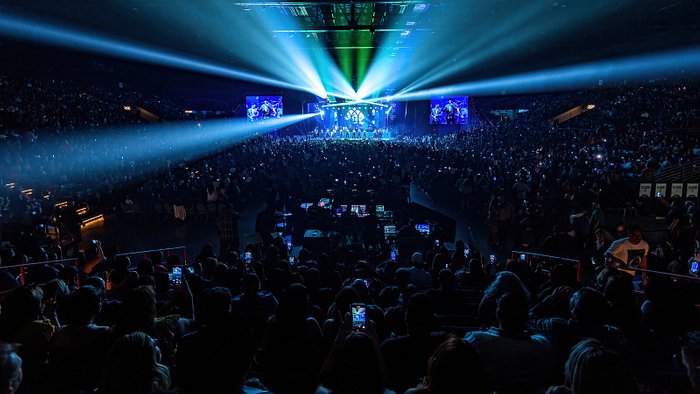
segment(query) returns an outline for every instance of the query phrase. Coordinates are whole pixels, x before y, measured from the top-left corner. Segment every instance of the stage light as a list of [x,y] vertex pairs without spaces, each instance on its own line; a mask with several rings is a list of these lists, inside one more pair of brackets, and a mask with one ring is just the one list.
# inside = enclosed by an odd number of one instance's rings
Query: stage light
[[317,113],[321,116],[325,115],[325,111],[323,110],[322,110]]
[[[558,17],[543,18],[543,14],[562,11],[557,3],[538,1],[525,3],[516,9],[508,10],[489,1],[464,7],[464,2],[459,1],[435,3],[427,13],[424,9],[409,8],[396,20],[396,26],[406,26],[402,30],[384,35],[365,78],[357,90],[361,98],[374,97],[386,87],[396,87],[398,91],[405,93],[429,86],[434,86],[443,80],[466,74],[477,66],[486,67],[492,61],[501,63],[523,54],[520,48],[532,45],[544,46],[549,44],[547,40],[556,41],[559,37],[575,33],[577,29],[587,29],[591,23],[628,5],[633,4],[633,0],[620,0],[603,7],[591,7],[587,2],[567,2],[566,13]],[[464,26],[457,31],[451,26]]]
[[[136,44],[115,39],[90,32],[84,32],[74,29],[3,15],[0,19],[0,34],[22,40],[34,41],[52,45],[64,47],[142,62],[177,68],[273,86],[311,92],[322,97],[326,93],[319,78],[311,78],[305,81],[300,80],[294,83],[246,71],[238,70],[162,49]],[[291,59],[287,57],[285,62],[303,74],[314,74],[306,64],[300,64],[299,59]],[[277,63],[278,66],[285,63]]]
[[596,106],[594,104],[590,104],[586,106],[587,110],[591,110],[595,108]]
[[623,81],[639,81],[647,78],[674,77],[682,76],[686,72],[700,69],[700,47],[688,49],[636,56],[620,59],[588,63],[526,73],[423,90],[410,92],[400,92],[394,95],[376,100],[389,99],[414,100],[427,99],[434,96],[465,95],[492,95],[532,93],[583,88],[598,86],[600,80],[608,81],[612,83]]
[[[95,135],[93,130],[79,130],[72,132],[78,135],[92,132],[95,137],[81,143],[73,142],[71,153],[66,153],[59,150],[53,153],[50,172],[74,179],[82,179],[88,175],[82,165],[73,165],[79,162],[88,162],[93,172],[103,173],[111,173],[118,177],[121,172],[131,173],[134,168],[140,168],[145,173],[159,170],[171,163],[176,163],[185,160],[195,160],[244,141],[271,132],[316,116],[316,113],[284,116],[250,124],[245,118],[203,121],[196,123],[190,121],[176,122],[165,124],[153,124],[146,126],[103,129]],[[39,181],[46,176],[44,167],[37,165],[24,173],[28,182]],[[10,176],[7,169],[0,167],[0,178],[6,178]],[[57,146],[71,135],[63,135],[55,141]],[[29,146],[23,156],[30,157],[32,154]],[[52,144],[50,138],[45,144]],[[89,157],[81,158],[81,153]]]

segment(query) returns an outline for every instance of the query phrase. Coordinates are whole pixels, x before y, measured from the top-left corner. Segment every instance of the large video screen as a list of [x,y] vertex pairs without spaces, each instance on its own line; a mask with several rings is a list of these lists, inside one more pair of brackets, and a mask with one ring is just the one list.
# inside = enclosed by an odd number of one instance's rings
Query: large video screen
[[404,102],[391,102],[386,104],[380,103],[373,104],[367,103],[329,106],[322,103],[307,103],[307,112],[320,114],[314,118],[319,129],[337,130],[346,128],[350,130],[374,130],[383,129],[394,130],[397,122],[403,114],[404,110]]
[[273,118],[280,118],[283,114],[283,105],[282,96],[246,96],[246,117],[248,122],[258,122]]
[[438,97],[432,97],[430,101],[430,124],[442,125],[447,124],[468,124],[468,117],[469,113],[468,106],[469,100],[467,96],[442,96]]

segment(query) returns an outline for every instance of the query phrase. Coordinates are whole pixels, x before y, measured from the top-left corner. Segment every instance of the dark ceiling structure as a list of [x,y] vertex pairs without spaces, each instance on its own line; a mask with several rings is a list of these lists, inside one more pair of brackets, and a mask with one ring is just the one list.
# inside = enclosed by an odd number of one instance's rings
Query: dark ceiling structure
[[[442,37],[456,48],[487,36],[491,39],[478,50],[485,51],[510,40],[519,44],[495,51],[489,61],[471,68],[468,75],[455,75],[442,82],[447,83],[467,79],[484,78],[583,62],[700,45],[700,2],[695,0],[534,0],[525,2],[513,0],[485,0],[287,1],[261,1],[205,0],[190,2],[179,1],[5,0],[0,6],[0,12],[77,27],[89,31],[160,47],[175,48],[196,56],[235,66],[241,63],[229,56],[233,52],[255,54],[255,48],[232,41],[231,48],[210,46],[212,40],[224,34],[246,34],[240,24],[228,20],[232,17],[243,18],[247,15],[256,15],[270,21],[263,29],[270,39],[280,41],[296,39],[309,48],[324,48],[349,78],[361,80],[369,67],[380,56],[403,57],[430,54],[431,37]],[[444,59],[455,62],[474,56],[473,51]]]

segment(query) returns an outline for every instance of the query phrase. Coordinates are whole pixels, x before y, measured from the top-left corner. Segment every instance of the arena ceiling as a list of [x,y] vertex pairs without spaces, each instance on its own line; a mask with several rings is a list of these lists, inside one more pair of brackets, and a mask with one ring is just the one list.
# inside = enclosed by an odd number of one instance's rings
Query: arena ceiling
[[[255,58],[259,49],[253,39],[240,42],[235,38],[250,33],[261,34],[261,42],[277,42],[283,48],[287,40],[293,40],[308,49],[324,48],[347,77],[357,84],[378,57],[419,58],[435,53],[445,65],[488,53],[487,59],[470,68],[468,76],[459,73],[450,75],[442,83],[501,75],[642,53],[700,45],[700,3],[696,0],[520,0],[364,1],[304,1],[166,0],[148,1],[122,0],[118,1],[72,0],[4,0],[0,6],[0,12],[79,28],[85,31],[171,49],[236,66],[247,67],[246,61],[230,56],[234,52]],[[481,43],[471,51],[459,51],[475,42]],[[225,36],[229,45],[211,45]],[[265,20],[264,28],[255,20]],[[436,61],[435,68],[444,64]],[[253,24],[241,23],[247,19]]]

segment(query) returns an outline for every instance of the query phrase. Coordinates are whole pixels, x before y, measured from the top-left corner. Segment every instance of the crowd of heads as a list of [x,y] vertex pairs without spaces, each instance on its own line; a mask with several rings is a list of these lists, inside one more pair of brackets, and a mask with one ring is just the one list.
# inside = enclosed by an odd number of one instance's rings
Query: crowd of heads
[[[599,210],[631,203],[638,181],[694,159],[698,141],[692,134],[670,134],[668,128],[689,127],[697,120],[697,85],[659,82],[648,86],[611,88],[514,100],[511,104],[529,109],[523,116],[501,121],[484,116],[482,127],[443,137],[400,138],[395,141],[337,141],[260,137],[224,149],[205,159],[173,162],[153,174],[127,162],[121,174],[91,173],[89,161],[81,162],[94,185],[101,185],[97,204],[107,211],[122,213],[138,204],[143,220],[151,219],[155,202],[178,205],[219,204],[222,216],[265,204],[255,223],[261,239],[245,244],[232,237],[219,250],[208,244],[194,260],[160,253],[132,260],[94,243],[81,257],[77,267],[49,264],[1,271],[0,374],[6,391],[40,392],[181,392],[378,393],[479,393],[483,392],[632,393],[648,390],[689,391],[697,388],[694,366],[697,347],[696,285],[649,273],[641,283],[625,271],[605,265],[607,252],[616,238],[640,245],[645,234],[638,227],[620,228]],[[114,92],[94,90],[82,97],[68,83],[55,88],[5,78],[2,83],[11,88],[11,132],[4,133],[3,148],[18,185],[26,168],[52,165],[44,134],[135,121],[115,105]],[[528,250],[579,260],[579,269],[567,262],[521,258],[493,261],[471,238],[448,246],[440,230],[427,237],[418,232],[410,214],[411,185],[421,186],[438,204],[486,223],[483,233],[493,251]],[[676,211],[668,218],[673,225],[648,257],[648,268],[688,275],[696,243],[695,211]],[[32,233],[2,252],[0,264],[39,262],[65,256]],[[3,224],[18,222],[35,206],[33,198],[14,189],[3,191]],[[597,107],[568,128],[551,124],[551,116],[593,99]],[[61,89],[76,100],[85,100],[85,113],[37,117],[44,109],[60,106]],[[397,242],[386,241],[376,211],[377,204],[392,210]],[[330,234],[325,247],[304,245],[304,233],[311,228]],[[47,171],[39,186],[57,191],[71,181]],[[277,212],[288,212],[287,238],[272,235]],[[64,147],[80,155],[84,133],[66,136]],[[355,327],[350,310],[361,303],[366,309],[366,325]],[[42,153],[31,159],[22,154],[28,145]],[[351,212],[351,205],[367,205],[366,216]],[[653,105],[654,97],[665,97],[661,105]],[[181,280],[172,273],[181,266]]]

